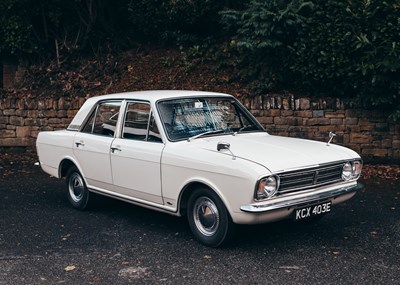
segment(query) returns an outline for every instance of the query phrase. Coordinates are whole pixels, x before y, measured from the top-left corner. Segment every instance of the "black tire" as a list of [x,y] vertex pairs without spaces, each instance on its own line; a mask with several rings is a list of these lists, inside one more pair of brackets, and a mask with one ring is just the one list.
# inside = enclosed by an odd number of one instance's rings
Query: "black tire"
[[84,210],[88,209],[92,205],[92,201],[95,195],[89,191],[83,178],[78,169],[74,166],[68,170],[66,177],[67,187],[67,196],[70,203],[73,207],[80,210]]
[[204,187],[195,190],[188,200],[187,215],[190,228],[196,240],[207,246],[216,247],[228,244],[234,234],[234,225],[225,206],[219,197],[211,190]]

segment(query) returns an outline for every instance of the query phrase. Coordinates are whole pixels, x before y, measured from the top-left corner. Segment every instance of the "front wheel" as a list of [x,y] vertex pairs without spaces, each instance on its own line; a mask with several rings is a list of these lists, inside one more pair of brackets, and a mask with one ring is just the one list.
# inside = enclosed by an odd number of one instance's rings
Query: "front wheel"
[[76,167],[71,167],[68,172],[66,177],[67,181],[67,196],[70,203],[74,208],[81,210],[85,210],[90,206],[93,199],[92,195],[89,191],[82,176],[79,171]]
[[202,188],[195,191],[190,197],[188,201],[187,215],[190,228],[194,236],[197,240],[205,245],[213,247],[217,247],[228,243],[233,236],[234,230],[234,225],[228,213],[226,208],[220,198],[212,191],[206,188]]

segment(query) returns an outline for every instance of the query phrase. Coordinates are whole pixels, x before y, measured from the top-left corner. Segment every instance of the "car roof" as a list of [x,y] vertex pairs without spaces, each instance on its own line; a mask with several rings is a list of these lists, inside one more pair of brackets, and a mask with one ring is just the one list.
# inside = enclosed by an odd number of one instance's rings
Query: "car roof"
[[70,130],[78,130],[88,114],[92,109],[95,104],[100,101],[107,100],[117,99],[136,100],[140,100],[152,102],[156,102],[160,100],[166,99],[170,99],[186,97],[196,97],[198,96],[203,97],[224,96],[231,97],[231,95],[226,94],[222,93],[202,91],[176,90],[153,90],[149,91],[139,91],[119,93],[104,95],[97,96],[87,99],[78,112],[75,116],[68,128]]
[[153,90],[149,91],[139,91],[119,93],[104,95],[93,97],[87,100],[95,100],[96,102],[100,100],[115,99],[125,99],[140,100],[144,100],[152,102],[155,102],[162,99],[169,99],[181,97],[200,96],[232,96],[227,94],[214,92],[200,91],[178,90]]

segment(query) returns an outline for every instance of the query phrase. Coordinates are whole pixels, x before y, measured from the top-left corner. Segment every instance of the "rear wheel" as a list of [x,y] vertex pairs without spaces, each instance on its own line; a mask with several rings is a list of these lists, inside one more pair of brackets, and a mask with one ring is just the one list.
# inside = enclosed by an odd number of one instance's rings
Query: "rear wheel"
[[68,172],[66,177],[67,181],[67,196],[70,203],[73,207],[80,210],[84,210],[88,208],[92,203],[93,198],[92,196],[93,194],[89,192],[86,185],[84,180],[78,169],[75,166],[70,168]]
[[187,214],[189,225],[194,236],[197,240],[205,245],[213,247],[217,247],[228,243],[233,236],[234,230],[234,224],[233,224],[226,208],[221,200],[214,192],[207,188],[202,188],[195,191],[190,197],[188,201]]

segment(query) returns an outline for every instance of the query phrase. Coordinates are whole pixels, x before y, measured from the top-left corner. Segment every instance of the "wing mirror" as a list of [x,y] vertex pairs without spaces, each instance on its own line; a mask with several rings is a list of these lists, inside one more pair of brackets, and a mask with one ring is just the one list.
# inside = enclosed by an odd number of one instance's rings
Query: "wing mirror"
[[217,145],[217,150],[219,151],[223,150],[227,150],[232,156],[232,159],[235,160],[236,158],[236,157],[232,152],[230,149],[230,144],[226,142],[219,142]]

